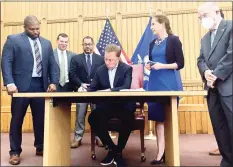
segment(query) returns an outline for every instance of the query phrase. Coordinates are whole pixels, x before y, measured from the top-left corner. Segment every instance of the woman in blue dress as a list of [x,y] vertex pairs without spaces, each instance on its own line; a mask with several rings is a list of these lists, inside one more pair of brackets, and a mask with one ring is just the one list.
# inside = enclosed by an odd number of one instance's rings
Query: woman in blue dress
[[[145,67],[150,70],[150,74],[148,86],[148,91],[171,91],[182,90],[182,84],[180,76],[179,70],[184,67],[184,58],[182,49],[182,45],[180,41],[178,36],[173,35],[170,25],[169,19],[164,15],[156,15],[152,17],[151,28],[154,34],[158,37],[150,43],[149,50],[149,60],[155,64],[147,64]],[[148,103],[148,119],[151,120],[156,121],[156,126],[158,153],[154,160],[150,164],[162,164],[165,160],[165,156],[164,152],[165,148],[164,123],[165,118],[164,105],[160,103],[150,102],[152,103]]]

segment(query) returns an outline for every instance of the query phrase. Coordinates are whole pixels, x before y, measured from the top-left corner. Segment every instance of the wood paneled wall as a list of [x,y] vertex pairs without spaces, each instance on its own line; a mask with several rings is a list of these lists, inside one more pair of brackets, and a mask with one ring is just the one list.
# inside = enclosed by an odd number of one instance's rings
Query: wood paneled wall
[[[23,19],[30,14],[37,16],[41,24],[41,35],[52,41],[54,49],[56,46],[56,38],[59,33],[64,32],[69,35],[69,44],[68,49],[77,53],[82,53],[82,48],[81,44],[83,36],[90,35],[97,42],[105,23],[107,15],[111,22],[116,34],[120,41],[126,53],[130,59],[148,23],[150,14],[155,12],[157,9],[161,9],[170,19],[173,32],[181,38],[185,59],[185,68],[181,70],[181,75],[185,90],[202,90],[202,83],[196,65],[196,60],[199,54],[200,44],[200,39],[207,32],[200,25],[197,16],[196,9],[201,2],[1,2],[1,39],[0,52],[8,35],[23,32]],[[190,97],[181,99],[179,110],[179,121],[180,133],[192,134],[201,133],[213,133],[208,114],[204,97]],[[1,131],[5,132],[9,131],[10,116],[10,98],[7,94],[3,85],[1,77]],[[226,19],[232,20],[232,4],[229,2],[218,2],[224,13]],[[33,131],[30,110],[26,113],[23,129],[24,132],[28,132]],[[73,104],[72,111],[72,130],[74,129],[75,117],[75,107]],[[148,133],[148,122],[147,120],[146,133]],[[89,130],[88,122],[85,129]]]

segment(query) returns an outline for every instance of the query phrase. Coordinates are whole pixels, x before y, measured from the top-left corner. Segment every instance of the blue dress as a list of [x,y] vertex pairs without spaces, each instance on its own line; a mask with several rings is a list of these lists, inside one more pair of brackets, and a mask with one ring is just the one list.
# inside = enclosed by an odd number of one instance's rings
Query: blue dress
[[[183,90],[180,74],[180,72],[176,70],[167,69],[163,69],[159,70],[151,69],[148,86],[148,91],[170,91]],[[164,107],[165,106],[161,104],[156,102],[148,102],[148,120],[158,121],[160,122],[164,122],[165,118]],[[151,55],[152,55],[152,61],[155,62],[159,62],[165,64],[167,64],[166,57],[165,58],[166,50],[167,38],[159,45],[154,45]]]

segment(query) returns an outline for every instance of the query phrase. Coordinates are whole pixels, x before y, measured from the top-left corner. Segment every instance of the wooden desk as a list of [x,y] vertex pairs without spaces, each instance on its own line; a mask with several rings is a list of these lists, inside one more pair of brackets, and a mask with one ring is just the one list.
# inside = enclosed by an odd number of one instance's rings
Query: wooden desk
[[[110,101],[114,100],[135,101],[158,101],[167,99],[168,101],[166,108],[165,133],[165,142],[166,164],[170,166],[180,166],[179,139],[178,124],[177,101],[177,96],[203,96],[207,95],[207,91],[169,91],[149,92],[86,92],[48,93],[17,93],[12,96],[17,97],[45,97],[45,119],[44,142],[44,147],[43,166],[70,166],[70,138],[71,116],[71,103],[76,102],[87,102]],[[57,106],[53,106],[53,100],[56,99]]]

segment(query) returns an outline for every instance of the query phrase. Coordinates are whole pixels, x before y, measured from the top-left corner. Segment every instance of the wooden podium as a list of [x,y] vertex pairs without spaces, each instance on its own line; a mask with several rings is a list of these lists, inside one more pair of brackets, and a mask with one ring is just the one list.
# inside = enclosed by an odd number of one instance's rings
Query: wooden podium
[[44,141],[44,147],[43,166],[70,166],[70,139],[71,117],[71,103],[82,102],[93,102],[93,103],[101,101],[101,102],[106,101],[149,101],[162,102],[167,101],[166,106],[165,134],[165,141],[166,165],[173,166],[180,166],[179,139],[178,123],[177,102],[177,96],[203,96],[207,95],[207,91],[158,91],[154,92],[150,91],[136,91],[134,92],[128,91],[126,92],[86,92],[46,93],[15,93],[13,97],[45,97],[45,118]]

